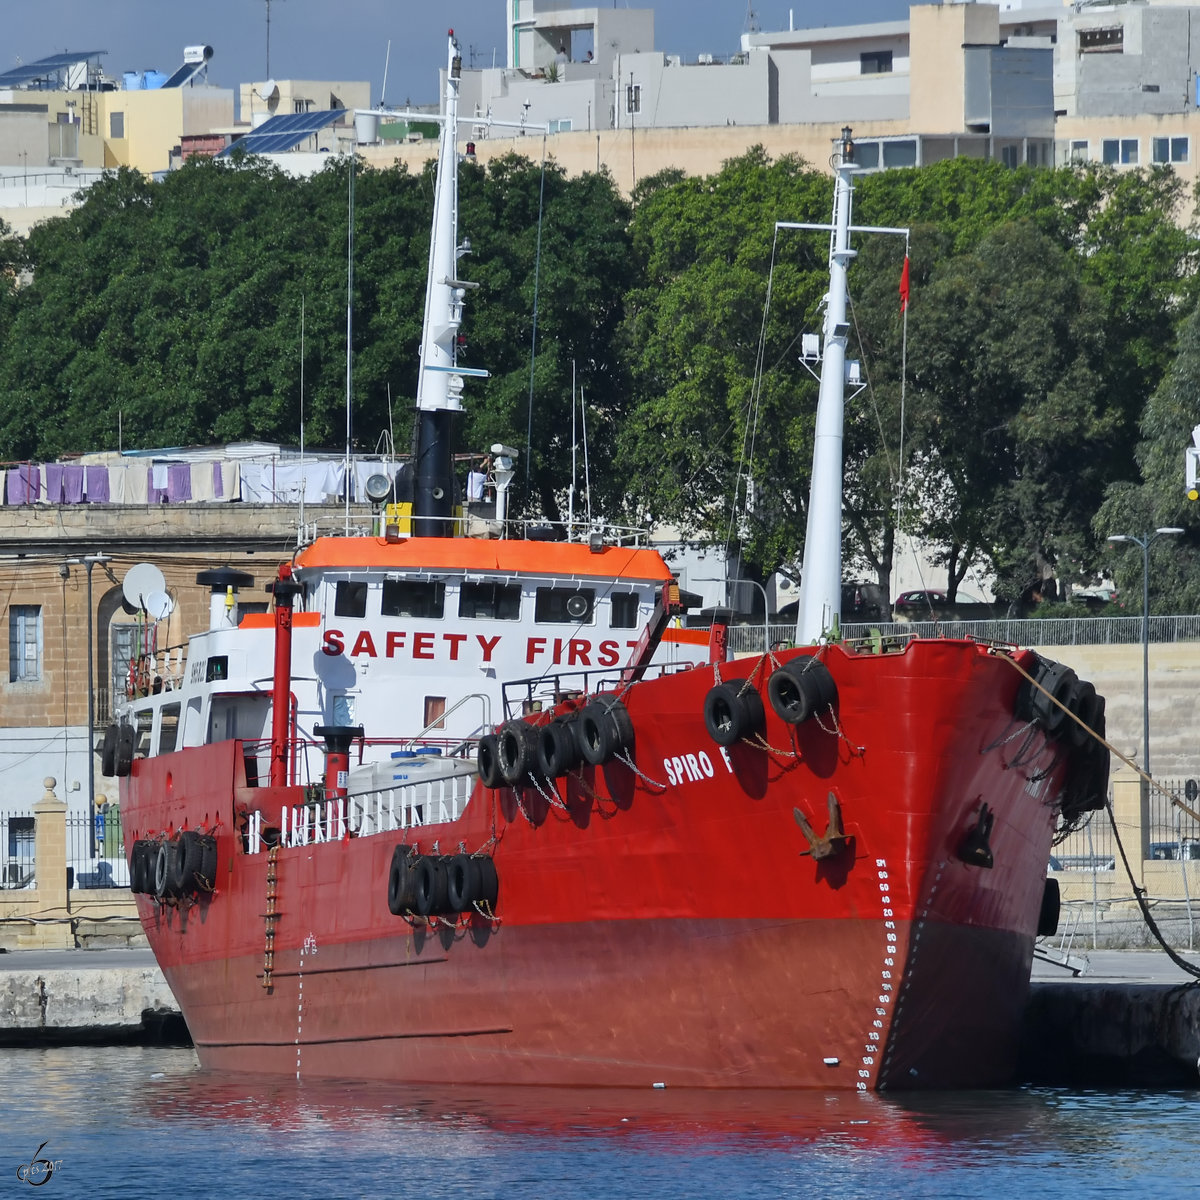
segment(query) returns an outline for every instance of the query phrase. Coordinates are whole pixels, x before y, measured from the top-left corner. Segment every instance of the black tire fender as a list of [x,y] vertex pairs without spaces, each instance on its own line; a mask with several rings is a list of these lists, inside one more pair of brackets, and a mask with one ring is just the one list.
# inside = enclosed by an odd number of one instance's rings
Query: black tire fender
[[505,783],[513,786],[521,783],[529,777],[537,762],[537,731],[524,720],[514,720],[506,723],[497,734],[499,767]]
[[573,723],[566,720],[555,720],[537,729],[537,767],[546,778],[555,778],[565,775],[580,763],[580,749],[572,728]]
[[414,887],[416,910],[421,916],[426,917],[445,914],[448,910],[447,881],[446,861],[442,856],[420,856],[416,865]]
[[487,734],[479,739],[477,750],[477,766],[480,779],[484,786],[491,789],[502,787],[505,780],[500,769],[498,739],[495,734]]
[[761,696],[755,687],[736,681],[730,681],[713,687],[706,695],[704,705],[704,717],[707,731],[714,742],[722,746],[731,746],[765,728],[765,712]]
[[100,765],[101,775],[106,778],[113,778],[116,773],[116,755],[118,736],[118,726],[114,723],[110,723],[105,730],[101,751],[101,760]]
[[798,725],[831,707],[837,700],[837,686],[829,669],[818,659],[808,656],[792,658],[773,673],[768,682],[768,695],[773,709],[787,724]]
[[629,750],[632,746],[634,737],[632,718],[623,702],[613,697],[601,697],[585,706],[574,725],[574,731],[580,752],[584,760],[595,766],[602,765],[620,752]]
[[415,910],[416,900],[415,888],[416,878],[414,859],[408,846],[402,843],[395,846],[388,875],[388,909],[393,915],[400,916]]

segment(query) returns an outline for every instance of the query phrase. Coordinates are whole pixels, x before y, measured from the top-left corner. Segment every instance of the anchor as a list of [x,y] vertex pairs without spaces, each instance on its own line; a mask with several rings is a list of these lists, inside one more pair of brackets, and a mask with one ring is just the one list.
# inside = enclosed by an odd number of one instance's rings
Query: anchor
[[988,869],[993,868],[993,855],[988,841],[994,824],[994,814],[985,801],[982,806],[976,823],[964,836],[959,847],[958,854],[961,860],[968,864]]
[[833,792],[828,792],[828,822],[824,836],[818,836],[799,808],[793,808],[794,819],[809,843],[809,849],[799,852],[803,855],[810,855],[816,860],[828,858],[840,853],[846,843],[846,836],[844,832],[840,805]]

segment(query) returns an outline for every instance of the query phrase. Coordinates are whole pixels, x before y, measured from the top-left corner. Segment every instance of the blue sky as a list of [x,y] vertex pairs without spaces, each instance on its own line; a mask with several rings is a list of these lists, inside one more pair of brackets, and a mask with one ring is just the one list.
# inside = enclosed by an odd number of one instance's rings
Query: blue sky
[[[466,56],[480,66],[504,62],[504,0],[270,0],[270,75],[282,78],[372,81],[372,100],[379,98],[389,40],[391,45],[386,98],[391,103],[435,101],[447,27],[454,26]],[[104,50],[103,66],[111,74],[155,68],[169,73],[181,64],[183,46],[204,43],[215,48],[209,78],[220,86],[235,88],[240,82],[263,79],[267,74],[266,0],[205,0],[189,4],[174,0],[61,0],[57,3],[10,4],[0,27],[0,70],[67,50]],[[618,0],[618,7],[651,7],[655,10],[657,49],[690,57],[702,52],[725,55],[736,50],[751,8],[762,30],[787,29],[791,9],[797,28],[906,17],[906,0],[850,0],[842,5],[735,0],[667,0],[639,4]]]

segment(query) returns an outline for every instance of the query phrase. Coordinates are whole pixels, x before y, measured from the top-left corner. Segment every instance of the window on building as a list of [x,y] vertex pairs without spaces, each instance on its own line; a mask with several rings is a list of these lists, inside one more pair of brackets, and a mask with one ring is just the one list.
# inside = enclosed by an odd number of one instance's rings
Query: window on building
[[640,596],[635,592],[613,594],[611,601],[611,628],[636,628],[638,623]]
[[40,605],[12,605],[10,609],[9,649],[10,653],[10,682],[28,682],[40,680],[42,676],[42,610]]
[[881,50],[860,53],[860,73],[864,75],[884,73],[891,73],[893,69],[893,52],[889,50]]
[[1081,53],[1098,52],[1123,52],[1123,26],[1118,27],[1083,29],[1079,30],[1079,48]]
[[592,622],[595,594],[593,589],[555,588],[538,588],[536,592],[535,621],[542,623],[556,623],[587,624]]
[[1000,155],[1003,165],[1010,168],[1016,168],[1019,164],[1019,147],[1011,144],[1007,145],[1003,145],[1000,149]]
[[465,581],[460,592],[459,617],[475,619],[520,620],[521,588],[519,584],[470,583]]
[[1137,165],[1139,161],[1139,154],[1138,139],[1134,138],[1124,139],[1104,139],[1102,146],[1102,158],[1104,163],[1111,165]]
[[917,162],[917,145],[915,139],[882,142],[883,167],[888,168],[898,168],[915,166]]
[[1189,137],[1157,137],[1152,139],[1152,162],[1157,163],[1185,163],[1189,161]]
[[548,131],[551,133],[564,132],[569,132],[573,130],[573,118],[564,118],[562,119],[553,119],[548,122]]
[[366,612],[367,586],[366,581],[342,580],[336,583],[335,605],[334,610],[336,616],[364,617]]
[[855,160],[860,169],[878,169],[880,159],[879,144],[875,142],[856,142],[854,146]]
[[1089,142],[1085,139],[1079,139],[1070,141],[1069,152],[1069,161],[1075,163],[1087,162],[1089,157]]
[[381,606],[381,615],[415,618],[443,618],[445,586],[441,581],[419,581],[386,579],[383,584]]
[[122,139],[125,137],[124,124],[124,118],[125,114],[122,112],[112,112],[110,115],[110,137],[113,139]]

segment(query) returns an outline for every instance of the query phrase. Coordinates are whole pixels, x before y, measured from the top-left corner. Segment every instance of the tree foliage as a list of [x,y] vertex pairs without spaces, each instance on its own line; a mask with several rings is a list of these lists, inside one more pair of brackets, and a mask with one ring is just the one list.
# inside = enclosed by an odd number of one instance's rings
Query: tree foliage
[[[1081,580],[1113,561],[1103,538],[1115,523],[1183,521],[1177,463],[1196,414],[1200,374],[1194,239],[1178,222],[1185,198],[1173,173],[1096,167],[1038,170],[958,158],[919,169],[881,172],[856,179],[855,222],[909,228],[912,292],[906,325],[896,295],[905,240],[863,234],[851,273],[851,357],[863,363],[864,390],[848,396],[845,428],[847,565],[887,583],[901,534],[932,544],[956,587],[975,566],[994,573],[1000,593],[1015,600],[1053,579]],[[828,222],[833,180],[790,156],[773,162],[757,147],[704,179],[672,171],[641,181],[630,204],[603,173],[573,177],[515,156],[460,168],[460,232],[472,242],[459,271],[481,286],[468,295],[463,360],[491,373],[469,386],[459,445],[477,451],[499,440],[526,450],[520,500],[529,512],[559,516],[586,413],[594,510],[675,525],[686,534],[731,546],[753,571],[796,570],[802,553],[817,385],[800,356],[800,334],[821,331],[829,237],[775,224]],[[340,446],[346,426],[349,163],[333,162],[313,178],[295,179],[257,159],[194,161],[155,184],[122,169],[94,185],[74,212],[19,239],[0,226],[0,456],[12,461],[115,445],[138,448],[254,438],[291,443]],[[428,248],[433,172],[355,167],[353,182],[352,438],[361,451],[409,441]],[[1171,594],[1191,597],[1187,564]]]

